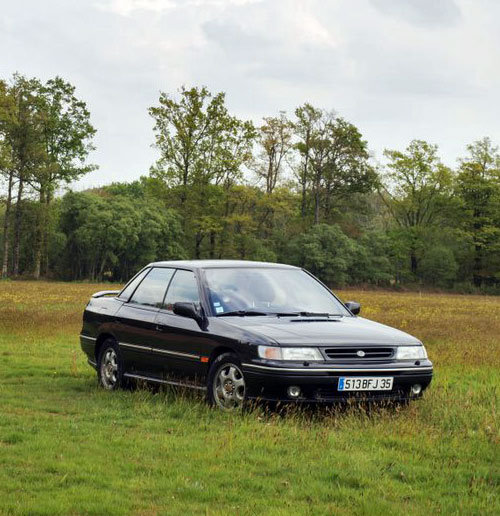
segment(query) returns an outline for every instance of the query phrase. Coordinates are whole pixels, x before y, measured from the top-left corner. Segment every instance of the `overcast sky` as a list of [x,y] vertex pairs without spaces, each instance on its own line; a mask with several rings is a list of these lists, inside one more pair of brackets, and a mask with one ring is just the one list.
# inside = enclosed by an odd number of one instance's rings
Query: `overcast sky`
[[412,138],[422,138],[439,145],[443,162],[453,166],[467,143],[486,135],[500,144],[500,2],[496,0],[64,0],[2,0],[0,22],[0,76],[7,79],[15,71],[45,79],[58,74],[76,86],[78,95],[88,103],[97,134],[91,161],[101,167],[81,180],[77,188],[101,185],[113,181],[132,180],[146,173],[156,158],[153,142],[152,122],[146,109],[157,102],[159,90],[175,93],[179,86],[206,85],[212,92],[226,91],[228,108],[240,118],[259,119],[285,109],[291,115],[295,107],[307,101],[319,107],[333,109],[360,128],[376,160],[385,148],[404,148]]

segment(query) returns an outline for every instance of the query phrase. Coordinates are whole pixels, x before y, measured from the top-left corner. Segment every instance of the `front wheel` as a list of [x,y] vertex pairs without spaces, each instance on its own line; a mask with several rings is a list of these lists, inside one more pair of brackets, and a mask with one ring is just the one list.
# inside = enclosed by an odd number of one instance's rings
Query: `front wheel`
[[215,359],[210,368],[207,380],[207,391],[209,403],[224,411],[235,411],[242,408],[244,401],[246,388],[244,376],[237,356],[233,353],[224,353]]
[[115,390],[123,386],[124,381],[123,374],[123,363],[120,350],[116,342],[111,339],[107,339],[104,343],[100,351],[99,355],[97,371],[99,385],[108,390]]

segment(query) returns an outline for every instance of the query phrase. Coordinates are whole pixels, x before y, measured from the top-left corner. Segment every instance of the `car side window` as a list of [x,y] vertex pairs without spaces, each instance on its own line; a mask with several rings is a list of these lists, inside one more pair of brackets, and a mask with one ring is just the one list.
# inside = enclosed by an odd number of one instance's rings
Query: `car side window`
[[158,308],[162,306],[166,290],[173,275],[175,269],[163,268],[153,268],[144,280],[139,284],[130,301],[131,303]]
[[145,277],[149,273],[151,269],[149,268],[144,270],[135,276],[125,287],[118,296],[119,299],[123,301],[128,301],[131,296],[136,288]]
[[178,269],[176,272],[171,282],[166,296],[164,308],[171,311],[173,310],[173,305],[177,302],[187,302],[200,303],[200,301],[196,277],[192,271],[182,270]]

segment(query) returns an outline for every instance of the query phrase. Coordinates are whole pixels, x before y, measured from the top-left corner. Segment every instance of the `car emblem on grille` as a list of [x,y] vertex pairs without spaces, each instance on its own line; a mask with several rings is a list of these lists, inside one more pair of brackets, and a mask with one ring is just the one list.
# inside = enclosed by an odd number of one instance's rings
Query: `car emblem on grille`
[[356,354],[357,354],[358,357],[363,357],[365,356],[365,352],[362,350],[358,350]]

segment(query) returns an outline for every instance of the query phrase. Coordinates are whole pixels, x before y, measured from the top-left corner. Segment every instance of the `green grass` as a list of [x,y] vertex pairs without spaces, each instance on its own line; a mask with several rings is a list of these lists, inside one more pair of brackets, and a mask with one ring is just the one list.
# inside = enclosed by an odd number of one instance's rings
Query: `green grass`
[[362,300],[366,316],[403,328],[423,339],[436,365],[436,377],[423,399],[406,407],[392,408],[295,411],[286,414],[266,413],[261,407],[236,415],[222,414],[207,407],[201,398],[191,393],[136,391],[105,392],[97,388],[94,371],[88,367],[79,348],[78,337],[82,309],[89,294],[102,288],[98,285],[50,283],[8,282],[0,285],[0,514],[100,515],[213,514],[495,514],[499,514],[500,454],[498,407],[500,380],[500,299],[489,297],[401,294],[378,292],[344,292],[342,297]]

